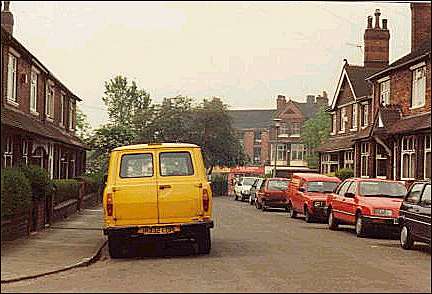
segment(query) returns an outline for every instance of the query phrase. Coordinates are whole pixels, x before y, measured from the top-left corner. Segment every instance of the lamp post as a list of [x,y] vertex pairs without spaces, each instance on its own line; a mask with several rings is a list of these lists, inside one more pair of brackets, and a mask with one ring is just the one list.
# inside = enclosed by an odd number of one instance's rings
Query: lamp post
[[274,118],[273,120],[275,124],[274,123],[276,133],[276,137],[274,158],[274,162],[273,177],[276,177],[276,173],[277,157],[278,138],[278,130],[280,126],[280,123],[281,119],[279,118]]

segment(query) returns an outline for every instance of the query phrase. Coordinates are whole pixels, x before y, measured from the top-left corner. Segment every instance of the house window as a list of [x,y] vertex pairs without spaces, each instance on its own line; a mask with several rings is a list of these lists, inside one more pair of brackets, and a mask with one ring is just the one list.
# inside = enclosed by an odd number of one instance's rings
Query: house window
[[402,179],[406,180],[411,179],[415,179],[415,172],[416,164],[415,166],[416,159],[415,142],[415,138],[414,136],[410,136],[408,137],[404,137],[402,138],[401,159],[401,166],[402,176],[401,174]]
[[361,107],[361,125],[362,127],[366,127],[368,124],[368,119],[369,105],[367,104],[362,104]]
[[304,144],[291,144],[291,158],[290,156],[291,161],[303,161],[304,159],[304,155],[305,151]]
[[48,171],[51,179],[53,179],[54,173],[54,145],[53,143],[49,143],[48,146]]
[[361,177],[368,177],[368,169],[369,151],[369,143],[361,143]]
[[348,151],[345,151],[344,154],[344,168],[346,168],[353,169],[354,165],[354,151],[352,150]]
[[12,137],[8,136],[6,139],[6,147],[5,151],[3,155],[4,159],[4,167],[12,167],[13,165],[13,142]]
[[69,128],[70,130],[74,130],[73,115],[74,117],[74,102],[73,104],[71,99],[69,102]]
[[422,66],[413,70],[412,87],[412,96],[411,107],[415,108],[423,106],[425,103],[426,78],[426,66]]
[[358,114],[357,108],[357,104],[353,104],[352,107],[352,129],[357,129],[357,112]]
[[300,123],[296,122],[294,122],[293,124],[292,122],[291,135],[295,135],[296,136],[300,135]]
[[387,158],[387,153],[383,147],[383,146],[380,145],[378,143],[376,146],[376,176],[379,178],[386,178],[387,176],[387,162],[388,156]]
[[431,150],[432,140],[431,135],[426,135],[424,139],[425,141],[425,146],[424,165],[424,178],[427,179],[431,179]]
[[31,77],[30,96],[30,111],[34,113],[37,113],[37,98],[38,80],[38,75],[36,71],[32,70],[31,73]]
[[261,131],[259,130],[255,130],[254,133],[254,141],[257,142],[261,142]]
[[11,102],[16,104],[17,102],[17,57],[15,56],[11,53],[9,53],[8,56],[8,74],[7,95],[7,101]]
[[64,108],[65,94],[62,93],[60,97],[60,111],[59,120],[61,121],[59,121],[61,126],[65,125],[64,124]]
[[286,144],[278,144],[277,147],[277,160],[280,161],[286,161],[286,153],[287,147],[286,149]]
[[385,106],[390,104],[390,79],[388,79],[384,81],[380,83],[379,84],[380,102],[380,104]]
[[324,153],[326,154],[322,154],[321,161],[321,169],[323,174],[327,174],[335,172],[338,168],[338,157],[336,153],[330,154],[332,153]]
[[259,147],[254,147],[254,163],[259,163],[261,159],[261,148]]
[[22,143],[22,157],[25,164],[26,165],[28,165],[28,142],[27,140],[23,140]]
[[49,82],[46,88],[46,114],[49,118],[53,119],[54,117],[54,88],[52,84],[50,83]]
[[335,134],[336,132],[336,124],[337,126],[336,119],[336,113],[333,113],[332,116],[332,130],[331,134]]
[[288,135],[290,131],[287,123],[281,123],[279,130],[278,135]]
[[346,107],[344,107],[340,109],[340,133],[344,133],[345,131],[346,123],[348,120],[347,114],[346,111]]

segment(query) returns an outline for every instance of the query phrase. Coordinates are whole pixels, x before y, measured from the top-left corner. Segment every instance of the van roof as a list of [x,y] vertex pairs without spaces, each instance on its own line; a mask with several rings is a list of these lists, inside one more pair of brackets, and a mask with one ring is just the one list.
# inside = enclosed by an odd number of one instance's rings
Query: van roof
[[152,143],[148,144],[140,144],[123,146],[113,149],[113,151],[132,150],[145,149],[149,149],[170,148],[200,148],[198,145],[186,143]]
[[312,179],[328,179],[326,180],[333,179],[337,179],[337,177],[331,177],[326,175],[315,173],[294,173],[293,176],[296,176],[304,178],[311,180]]

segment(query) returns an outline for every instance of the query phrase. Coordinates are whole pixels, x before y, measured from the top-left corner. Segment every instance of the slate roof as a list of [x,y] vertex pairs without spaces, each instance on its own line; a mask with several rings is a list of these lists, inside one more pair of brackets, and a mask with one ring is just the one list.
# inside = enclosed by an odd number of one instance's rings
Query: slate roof
[[392,134],[407,133],[414,132],[420,130],[427,129],[431,130],[431,114],[432,113],[428,112],[420,115],[411,116],[403,118],[395,122],[389,127],[388,132]]
[[272,121],[273,117],[276,112],[276,109],[265,109],[261,110],[229,110],[228,113],[232,120],[232,124],[233,128],[237,129],[260,128],[268,128],[272,125]]
[[1,124],[4,125],[16,128],[32,133],[48,138],[52,139],[71,145],[86,149],[90,149],[87,145],[82,143],[78,138],[67,133],[63,131],[48,123],[36,120],[28,115],[2,107],[1,110]]
[[314,116],[319,110],[322,105],[314,103],[315,104],[296,102],[298,101],[292,101],[300,110],[302,112],[306,119],[308,119]]
[[351,65],[347,64],[345,67],[346,72],[353,87],[353,89],[357,98],[358,98],[371,95],[371,87],[365,79],[377,71],[376,69],[368,69],[363,66]]
[[352,140],[353,140],[355,136],[351,135],[349,136],[345,136],[341,137],[341,136],[333,138],[329,138],[328,141],[320,145],[316,150],[316,151],[321,152],[327,152],[334,151],[345,150],[353,148],[353,144]]

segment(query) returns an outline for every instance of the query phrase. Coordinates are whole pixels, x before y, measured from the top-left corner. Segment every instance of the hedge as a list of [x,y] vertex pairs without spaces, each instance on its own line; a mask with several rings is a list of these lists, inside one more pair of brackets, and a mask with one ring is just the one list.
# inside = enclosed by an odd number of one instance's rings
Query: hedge
[[64,201],[66,201],[72,199],[78,199],[79,197],[79,192],[80,184],[78,180],[74,179],[57,179],[53,181],[55,189],[54,196],[54,205],[56,205]]
[[42,200],[46,197],[52,195],[53,191],[53,183],[49,176],[48,171],[44,169],[39,166],[34,165],[25,166],[21,167],[21,169],[31,184],[32,194],[34,200]]
[[335,172],[335,176],[339,178],[339,179],[343,181],[343,180],[354,177],[354,173],[352,169],[347,168],[344,168],[340,169]]
[[21,170],[17,168],[6,168],[1,170],[1,216],[2,218],[10,216],[28,210],[32,205],[32,196],[31,185],[29,181]]
[[102,187],[104,183],[103,182],[104,173],[100,172],[98,173],[93,173],[84,175],[80,177],[78,178],[82,180],[86,183],[85,195],[86,194],[95,193],[99,192],[100,187]]

